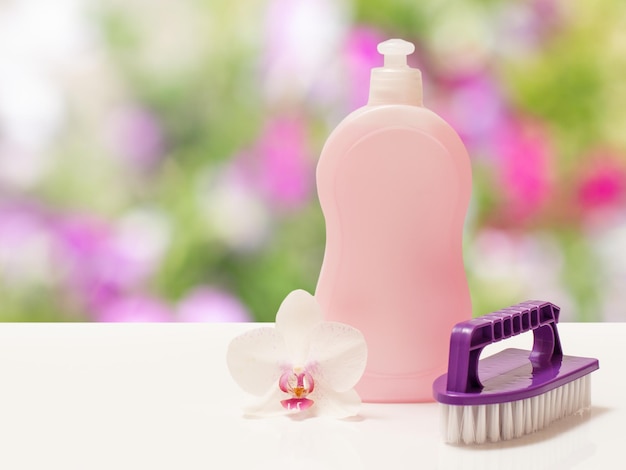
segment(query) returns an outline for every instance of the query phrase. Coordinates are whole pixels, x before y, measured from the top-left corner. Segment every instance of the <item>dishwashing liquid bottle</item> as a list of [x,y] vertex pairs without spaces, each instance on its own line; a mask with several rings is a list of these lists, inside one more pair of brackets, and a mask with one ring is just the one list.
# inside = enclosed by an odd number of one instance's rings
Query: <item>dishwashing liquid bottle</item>
[[414,52],[414,44],[398,39],[391,39],[378,45],[378,51],[384,55],[384,67],[372,69],[368,104],[345,118],[330,135],[321,153],[316,173],[319,198],[326,224],[326,248],[315,295],[327,320],[351,324],[363,333],[368,345],[368,362],[366,370],[356,389],[365,402],[432,402],[432,383],[447,367],[450,332],[456,323],[471,318],[471,300],[463,262],[462,243],[463,227],[471,192],[471,167],[467,151],[456,132],[441,118],[422,104],[422,83],[420,70],[407,66],[407,55]]

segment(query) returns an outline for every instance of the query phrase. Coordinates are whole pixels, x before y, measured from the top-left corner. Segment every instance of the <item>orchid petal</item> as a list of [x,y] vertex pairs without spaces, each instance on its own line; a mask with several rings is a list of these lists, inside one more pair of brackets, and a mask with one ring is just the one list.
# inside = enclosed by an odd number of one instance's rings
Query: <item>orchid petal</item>
[[233,378],[243,390],[254,395],[262,396],[276,384],[284,368],[284,361],[287,356],[284,342],[282,337],[275,329],[265,327],[249,331],[233,339],[228,347],[227,356],[227,364]]
[[285,415],[287,411],[280,402],[289,396],[280,390],[277,384],[274,384],[265,394],[262,398],[249,405],[244,408],[244,415],[252,417],[269,417]]
[[361,404],[361,400],[357,392],[353,389],[341,392],[335,391],[327,387],[321,386],[310,396],[315,402],[315,406],[311,407],[311,411],[317,416],[321,416],[340,419],[355,416],[357,415]]
[[321,310],[315,298],[310,294],[303,290],[295,290],[288,294],[282,303],[276,316],[276,330],[283,336],[287,349],[288,356],[294,365],[303,365],[308,355],[309,339],[309,335],[314,328],[322,322],[322,315]]
[[344,324],[322,321],[322,312],[315,298],[304,290],[297,290],[290,293],[282,303],[276,317],[275,328],[261,328],[249,331],[234,339],[229,346],[227,354],[227,364],[234,379],[243,390],[262,398],[257,403],[247,409],[247,414],[255,416],[270,416],[288,413],[303,417],[316,415],[343,418],[356,415],[361,401],[354,387],[363,373],[367,359],[367,348],[363,335],[356,329]]
[[367,347],[364,337],[360,331],[348,325],[334,322],[323,322],[318,325],[310,335],[310,357],[314,377],[324,381],[329,387],[338,392],[343,392],[354,387],[360,379],[365,369],[367,358]]

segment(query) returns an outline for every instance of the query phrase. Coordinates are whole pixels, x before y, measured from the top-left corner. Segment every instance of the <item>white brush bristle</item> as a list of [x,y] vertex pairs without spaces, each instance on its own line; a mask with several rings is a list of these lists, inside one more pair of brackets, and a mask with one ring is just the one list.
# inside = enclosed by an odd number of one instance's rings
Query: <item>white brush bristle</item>
[[507,440],[535,432],[564,417],[589,409],[591,405],[591,387],[590,376],[586,375],[574,381],[538,396],[521,400],[496,404],[464,406],[441,404],[441,427],[445,441],[454,444],[479,444]]

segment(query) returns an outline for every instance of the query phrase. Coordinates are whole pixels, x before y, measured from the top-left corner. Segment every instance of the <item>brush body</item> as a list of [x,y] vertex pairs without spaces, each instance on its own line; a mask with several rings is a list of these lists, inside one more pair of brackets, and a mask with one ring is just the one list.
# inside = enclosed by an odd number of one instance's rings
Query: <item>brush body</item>
[[[456,444],[479,444],[510,439],[534,432],[563,417],[583,411],[590,407],[590,373],[599,367],[597,359],[563,355],[556,325],[560,308],[548,302],[530,301],[478,318],[457,324],[451,336],[448,373],[438,378],[433,385],[434,398],[441,403],[441,426],[445,442]],[[534,336],[533,350],[508,349],[482,360],[480,354],[485,346],[521,333],[533,330]]]

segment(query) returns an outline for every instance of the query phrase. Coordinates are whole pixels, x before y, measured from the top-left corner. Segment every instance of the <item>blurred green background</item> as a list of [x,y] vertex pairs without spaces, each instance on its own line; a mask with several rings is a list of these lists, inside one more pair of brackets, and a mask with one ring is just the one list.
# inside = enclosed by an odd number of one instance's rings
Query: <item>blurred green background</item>
[[425,104],[448,120],[461,135],[473,160],[474,193],[465,233],[466,264],[476,316],[527,299],[550,300],[562,307],[562,320],[625,321],[626,313],[626,3],[621,0],[467,0],[463,1],[353,0],[110,0],[0,1],[0,321],[272,321],[282,299],[294,288],[314,291],[324,248],[324,225],[315,190],[314,168],[325,138],[344,116],[366,103],[370,68],[381,65],[375,44],[393,36],[416,43],[411,62],[424,74]]

